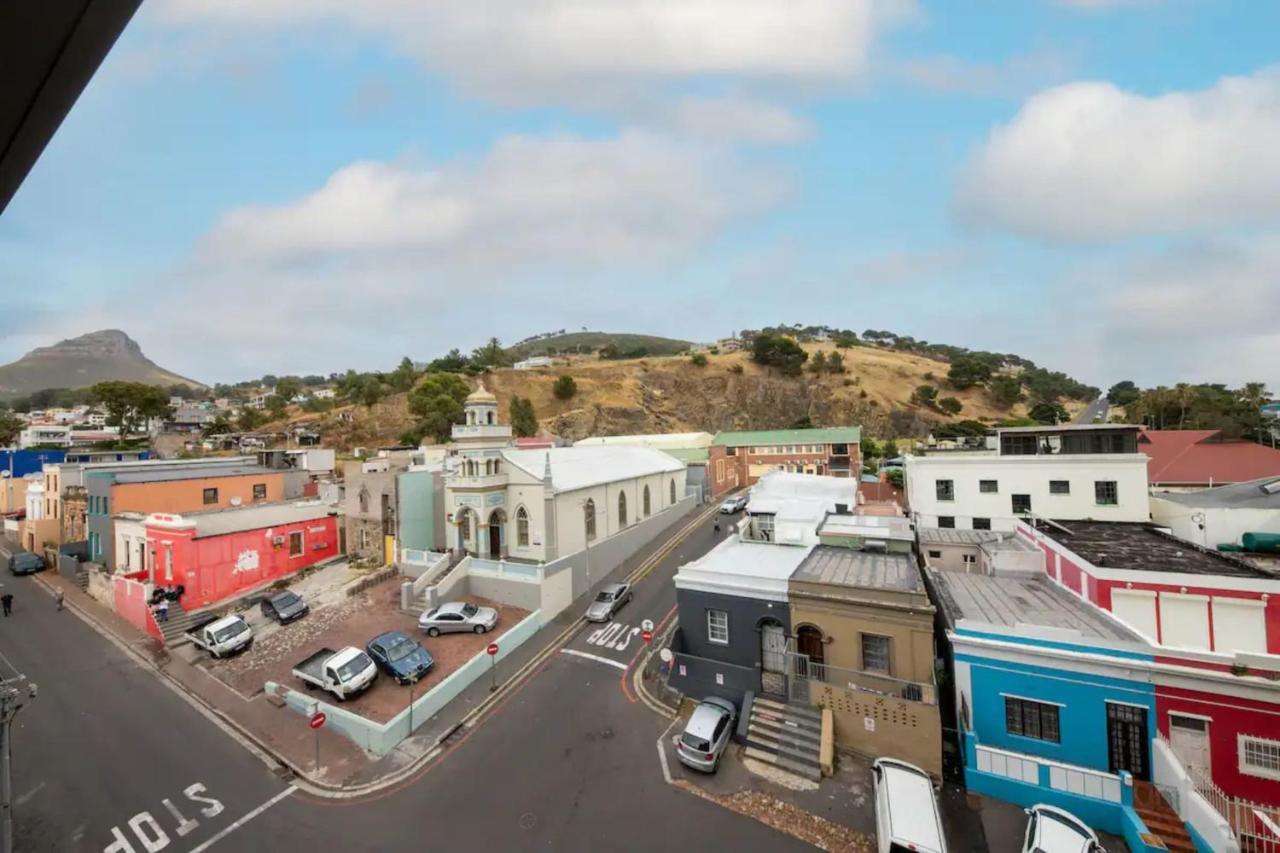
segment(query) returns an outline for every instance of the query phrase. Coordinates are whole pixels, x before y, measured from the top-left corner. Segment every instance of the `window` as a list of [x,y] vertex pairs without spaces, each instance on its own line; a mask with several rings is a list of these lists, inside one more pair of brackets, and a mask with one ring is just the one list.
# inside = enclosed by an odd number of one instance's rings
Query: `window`
[[990,518],[976,517],[972,519],[972,528],[975,530],[991,530],[991,522]]
[[205,488],[203,491],[203,504],[205,505],[218,504],[218,488]]
[[596,525],[594,501],[588,498],[583,505],[584,511],[584,525],[586,541],[594,541],[596,537]]
[[358,496],[359,506],[359,512],[362,514],[368,514],[369,510],[369,492],[362,486]]
[[303,533],[299,531],[289,533],[289,553],[291,557],[294,557],[303,555]]
[[954,480],[935,480],[936,490],[936,496],[939,501],[954,501]]
[[1016,494],[1011,497],[1012,511],[1014,515],[1023,515],[1031,513],[1032,509],[1031,500],[1031,496],[1024,494]]
[[646,484],[643,489],[642,497],[643,515],[647,518],[651,513],[651,504],[650,489],[648,485]]
[[674,504],[676,501],[676,484],[674,479],[672,479],[669,484],[669,499],[671,504]]
[[930,550],[927,552],[929,558],[934,559],[942,559],[942,552],[939,550]]
[[266,484],[262,483],[253,485],[253,500],[264,500],[267,496],[267,491]]
[[625,527],[627,524],[627,509],[626,496],[625,492],[620,492],[618,496],[618,522],[620,527]]
[[[458,521],[459,539],[463,546],[471,537],[470,513],[464,510],[460,512]],[[367,539],[367,530],[362,528],[361,532],[363,542],[362,547],[368,548]]]
[[1052,495],[1070,495],[1070,483],[1066,480],[1049,480],[1049,493]]
[[1116,506],[1118,503],[1118,489],[1116,481],[1095,481],[1095,500],[1098,505],[1107,506]]
[[1010,734],[1056,743],[1060,743],[1059,724],[1059,706],[1020,698],[1006,696],[1006,730]]
[[[717,482],[725,480],[725,460],[721,459],[716,460],[715,477]],[[671,484],[674,486],[674,480]],[[674,502],[674,498],[673,496],[672,502]],[[674,494],[674,488],[672,489]]]
[[1238,741],[1239,772],[1246,774],[1280,781],[1280,741],[1260,738],[1240,733]]
[[955,517],[949,516],[940,516],[938,519],[938,527],[943,528],[954,529],[956,526],[955,521]]
[[884,636],[869,634],[861,634],[862,658],[862,667],[864,671],[878,672],[887,675],[891,674],[890,652],[891,638]]
[[964,554],[962,556],[964,564],[967,566],[975,565],[977,562],[977,556],[973,554]]
[[527,547],[529,544],[529,519],[527,511],[524,507],[519,507],[516,512],[516,521],[517,543],[517,547]]
[[729,644],[728,612],[721,610],[707,609],[707,638],[710,643],[725,645]]
[[998,480],[979,480],[979,492],[985,494],[993,494],[998,493]]

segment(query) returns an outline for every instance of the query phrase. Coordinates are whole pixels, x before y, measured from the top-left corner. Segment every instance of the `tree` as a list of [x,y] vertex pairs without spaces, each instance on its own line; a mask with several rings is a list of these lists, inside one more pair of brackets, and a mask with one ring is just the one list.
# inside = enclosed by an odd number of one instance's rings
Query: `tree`
[[1023,398],[1021,384],[1017,378],[1007,375],[997,375],[990,380],[987,386],[989,395],[995,403],[1006,409],[1011,407]]
[[823,351],[819,351],[809,360],[809,368],[811,372],[818,374],[826,372],[827,368],[827,360]]
[[373,375],[367,375],[363,380],[359,387],[359,402],[370,408],[378,403],[384,395],[385,389],[380,379]]
[[208,436],[225,434],[233,432],[233,426],[230,418],[227,413],[221,412],[216,416],[214,420],[205,426],[202,431],[204,435]]
[[562,375],[556,381],[553,386],[553,392],[556,397],[561,400],[568,400],[577,394],[577,387],[576,382],[572,376],[566,375]]
[[518,437],[530,437],[536,435],[538,428],[538,423],[531,400],[513,395],[510,401],[509,411],[510,422],[514,435]]
[[1114,406],[1128,406],[1138,400],[1142,392],[1132,380],[1123,380],[1112,385],[1108,391],[1106,397],[1108,403]]
[[863,437],[860,442],[860,449],[863,457],[867,459],[880,458],[882,451],[879,445],[874,439],[867,437]]
[[981,359],[969,356],[953,359],[948,374],[948,381],[955,389],[962,390],[985,383],[992,376],[992,369],[989,363]]
[[121,440],[135,433],[151,419],[172,417],[172,411],[168,404],[168,395],[165,389],[137,382],[110,381],[95,384],[92,388],[92,399],[105,409],[107,425],[118,427]]
[[755,362],[767,366],[777,367],[784,376],[799,376],[809,355],[792,338],[765,333],[760,333],[755,336],[752,343],[752,357]]
[[280,420],[286,417],[287,411],[287,399],[278,394],[273,394],[267,398],[265,405],[268,412],[272,420]]
[[896,458],[899,454],[899,449],[895,440],[891,439],[884,444],[883,451],[883,458],[888,459]]
[[1041,424],[1048,425],[1054,425],[1067,422],[1069,416],[1065,409],[1059,404],[1050,402],[1039,402],[1032,406],[1028,413],[1029,418]]
[[841,374],[846,372],[843,355],[838,352],[834,352],[827,358],[827,370],[832,373]]
[[858,345],[858,339],[856,334],[851,331],[845,331],[834,336],[833,340],[837,348],[842,349],[847,349]]
[[290,377],[280,379],[276,384],[275,389],[275,394],[283,399],[286,404],[291,402],[302,393],[302,384],[297,378]]
[[467,382],[456,374],[447,372],[428,372],[408,396],[408,405],[411,413],[419,418],[415,431],[418,438],[429,436],[437,443],[443,443],[450,438],[453,425],[463,423],[464,403],[470,392]]
[[943,412],[950,415],[956,415],[962,410],[963,406],[960,400],[954,397],[947,397],[937,400],[937,407]]
[[707,356],[703,353],[699,352],[694,354],[690,357],[690,361],[694,366],[701,367],[705,367],[708,363]]
[[915,404],[931,408],[935,406],[938,392],[937,388],[931,385],[925,384],[917,386],[912,395],[911,401]]
[[891,468],[885,471],[886,480],[896,488],[901,489],[903,485],[904,476],[903,469],[899,468]]
[[250,432],[254,430],[264,422],[264,417],[258,410],[247,408],[243,408],[237,419],[236,424],[237,429],[241,432]]
[[812,429],[813,425],[810,417],[806,414],[792,423],[790,429]]
[[465,369],[469,363],[469,359],[456,348],[449,351],[445,356],[435,359],[428,364],[427,370],[431,372],[440,372],[444,371],[459,372]]
[[471,357],[472,363],[488,368],[509,366],[513,364],[514,360],[502,346],[499,338],[493,337],[484,345],[474,350]]
[[15,445],[18,434],[26,427],[24,421],[15,415],[8,412],[0,412],[0,447],[8,447]]
[[388,384],[398,392],[403,392],[411,389],[417,376],[417,371],[411,360],[406,355],[401,361],[395,370],[387,376]]

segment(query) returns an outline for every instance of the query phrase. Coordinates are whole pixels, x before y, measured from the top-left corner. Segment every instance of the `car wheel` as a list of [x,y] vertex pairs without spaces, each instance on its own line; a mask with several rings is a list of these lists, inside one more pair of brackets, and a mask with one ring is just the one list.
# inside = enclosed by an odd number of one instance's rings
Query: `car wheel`
[[440,632],[438,628],[434,627],[429,627],[427,633],[429,636],[434,638],[439,636]]
[[477,625],[474,630],[476,634],[485,634],[486,630],[485,626],[481,625]]

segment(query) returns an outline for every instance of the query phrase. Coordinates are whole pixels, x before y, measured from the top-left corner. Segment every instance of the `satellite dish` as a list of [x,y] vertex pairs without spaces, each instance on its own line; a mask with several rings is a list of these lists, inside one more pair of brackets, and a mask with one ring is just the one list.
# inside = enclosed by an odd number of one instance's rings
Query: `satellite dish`
[[239,507],[242,503],[242,499],[238,496],[233,496],[229,502],[232,506]]

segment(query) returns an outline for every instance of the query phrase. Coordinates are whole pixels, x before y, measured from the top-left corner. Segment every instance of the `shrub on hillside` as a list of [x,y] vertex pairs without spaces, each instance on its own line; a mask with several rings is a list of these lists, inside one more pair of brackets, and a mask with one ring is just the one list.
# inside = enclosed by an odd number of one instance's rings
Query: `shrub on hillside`
[[576,382],[572,376],[566,375],[562,375],[556,381],[553,386],[553,392],[556,397],[561,400],[568,400],[575,396],[577,392],[577,387]]

